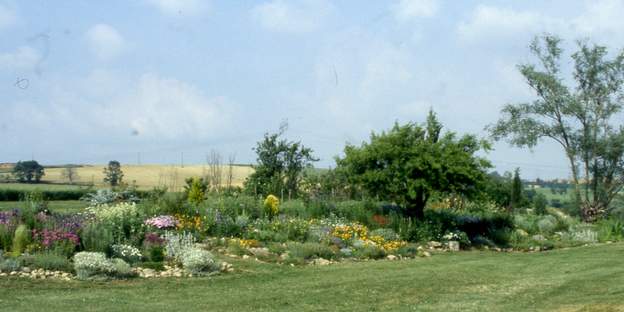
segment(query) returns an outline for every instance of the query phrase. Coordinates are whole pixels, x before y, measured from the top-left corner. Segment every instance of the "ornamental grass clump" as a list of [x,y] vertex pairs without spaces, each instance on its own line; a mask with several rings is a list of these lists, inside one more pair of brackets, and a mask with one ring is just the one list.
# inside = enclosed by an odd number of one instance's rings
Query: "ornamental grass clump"
[[213,255],[208,251],[202,249],[196,248],[190,248],[183,252],[181,256],[181,262],[185,270],[191,274],[196,275],[207,275],[217,273],[219,272],[220,268],[219,264],[215,261]]
[[27,226],[22,224],[16,228],[13,239],[12,244],[12,251],[14,256],[19,256],[23,252],[24,252],[27,246],[31,240],[31,233]]

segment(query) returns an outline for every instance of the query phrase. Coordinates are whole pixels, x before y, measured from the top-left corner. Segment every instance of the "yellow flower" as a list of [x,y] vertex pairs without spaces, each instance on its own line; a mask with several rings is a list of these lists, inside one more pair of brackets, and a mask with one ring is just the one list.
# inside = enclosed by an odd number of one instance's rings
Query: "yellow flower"
[[279,211],[279,200],[275,195],[269,194],[264,201],[264,207],[265,211],[268,215],[273,216],[277,215]]

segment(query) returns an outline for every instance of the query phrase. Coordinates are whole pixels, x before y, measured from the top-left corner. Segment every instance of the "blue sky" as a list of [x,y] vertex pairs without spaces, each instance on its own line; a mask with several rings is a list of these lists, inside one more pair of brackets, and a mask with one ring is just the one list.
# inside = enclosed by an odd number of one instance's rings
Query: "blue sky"
[[[484,127],[496,121],[500,108],[506,103],[532,100],[532,95],[515,68],[518,63],[533,62],[527,47],[532,37],[548,31],[564,38],[566,51],[573,52],[575,40],[587,38],[618,52],[624,45],[624,0],[582,1],[462,1],[440,0],[354,1],[299,0],[236,1],[164,0],[87,1],[0,0],[0,142],[0,163],[34,158],[45,164],[78,163],[103,163],[113,158],[125,163],[136,163],[139,152],[143,163],[179,163],[182,152],[187,163],[202,163],[213,148],[225,155],[235,153],[238,162],[254,162],[253,147],[266,131],[276,131],[284,120],[289,122],[287,136],[313,148],[320,159],[319,167],[331,166],[346,142],[359,143],[372,132],[389,128],[394,122],[423,121],[428,108],[433,108],[449,130],[485,136]],[[519,150],[500,142],[488,156],[500,171],[521,167],[525,177],[567,177],[568,171],[560,149],[546,141],[533,151]]]

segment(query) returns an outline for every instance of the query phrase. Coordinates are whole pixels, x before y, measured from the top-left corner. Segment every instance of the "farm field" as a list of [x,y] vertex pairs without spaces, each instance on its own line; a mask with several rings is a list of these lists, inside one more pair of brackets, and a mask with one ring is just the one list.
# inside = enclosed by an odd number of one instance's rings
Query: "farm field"
[[13,278],[0,280],[0,306],[7,311],[37,311],[43,306],[56,311],[154,311],[158,310],[205,311],[459,311],[624,311],[624,267],[622,263],[624,244],[618,243],[536,253],[499,253],[483,251],[437,254],[430,258],[396,261],[349,262],[327,266],[290,267],[249,261],[228,259],[236,268],[236,272],[211,278],[185,279],[144,279],[103,283],[93,282],[67,282]]
[[[166,186],[172,191],[179,191],[185,183],[185,179],[191,177],[198,177],[207,175],[209,171],[208,165],[189,165],[184,167],[168,165],[122,165],[124,176],[123,181],[130,184],[135,183],[139,189],[150,189],[157,186]],[[67,182],[62,176],[62,172],[65,168],[57,167],[45,168],[45,175],[42,180],[42,184],[30,184],[6,183],[0,184],[0,188],[8,188],[31,189],[37,188],[53,190],[64,189],[74,189],[80,187],[73,185],[63,185]],[[82,184],[92,184],[96,187],[104,187],[108,186],[103,182],[104,175],[103,170],[106,165],[84,165],[86,166],[76,168],[78,179],[77,183]],[[236,165],[233,171],[233,186],[241,186],[248,175],[252,173],[253,169],[250,166]],[[227,170],[227,166],[223,166],[222,169],[224,183]]]

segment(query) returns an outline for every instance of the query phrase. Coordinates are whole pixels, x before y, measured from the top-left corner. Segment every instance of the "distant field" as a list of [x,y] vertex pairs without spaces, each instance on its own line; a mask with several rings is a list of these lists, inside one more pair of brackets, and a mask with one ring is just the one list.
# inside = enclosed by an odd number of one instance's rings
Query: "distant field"
[[[85,202],[75,200],[75,201],[48,201],[48,207],[51,211],[63,213],[78,212],[87,206]],[[0,201],[0,211],[8,210],[16,208],[21,208],[24,203],[20,202],[12,201]]]
[[[169,165],[122,165],[122,169],[124,173],[124,181],[130,184],[134,182],[141,189],[150,189],[157,186],[167,186],[170,191],[178,191],[182,189],[186,178],[204,176],[209,173],[209,167],[206,165],[189,165],[184,167]],[[77,167],[78,183],[83,184],[89,184],[93,183],[96,187],[103,187],[107,185],[103,182],[104,175],[103,170],[106,165],[88,165],[81,167]],[[233,171],[233,186],[241,186],[248,175],[252,173],[254,169],[249,166],[236,165]],[[56,168],[46,168],[43,182],[54,183],[66,183],[62,176],[62,172],[64,168]],[[57,187],[65,190],[67,186],[60,185],[42,184],[38,188],[53,189]],[[223,179],[223,184],[226,180],[225,177],[227,170],[227,166],[222,166]],[[38,187],[33,185],[17,184],[21,187],[28,189]],[[0,188],[11,187],[16,184],[0,184]]]

